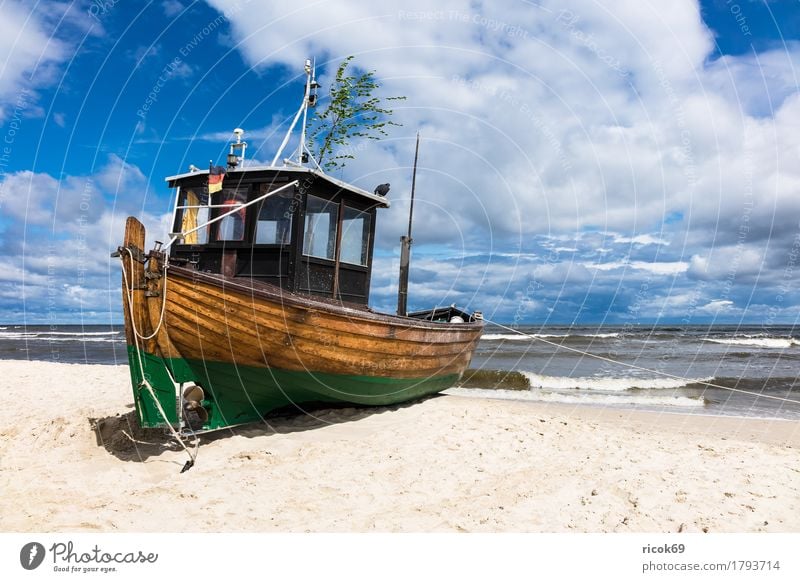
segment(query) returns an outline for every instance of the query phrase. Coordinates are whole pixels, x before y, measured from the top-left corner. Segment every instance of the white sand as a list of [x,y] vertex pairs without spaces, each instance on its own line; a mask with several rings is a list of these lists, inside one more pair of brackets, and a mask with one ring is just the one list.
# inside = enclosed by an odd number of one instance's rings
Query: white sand
[[[314,417],[287,418],[205,438],[196,467],[180,475],[186,454],[163,446],[131,445],[112,418],[131,412],[132,400],[127,367],[0,361],[3,397],[0,411],[0,515],[1,531],[85,531],[188,532],[286,531],[687,532],[800,532],[800,423],[631,412],[444,396],[397,408],[323,411]],[[99,445],[89,418],[113,417],[103,426],[114,453]]]

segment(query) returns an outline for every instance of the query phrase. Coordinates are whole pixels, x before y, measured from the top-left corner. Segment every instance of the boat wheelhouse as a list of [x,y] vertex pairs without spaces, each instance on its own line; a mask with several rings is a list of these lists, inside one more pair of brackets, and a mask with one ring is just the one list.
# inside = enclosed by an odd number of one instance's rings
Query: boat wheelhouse
[[171,248],[170,261],[190,265],[198,271],[234,277],[245,277],[272,284],[286,291],[340,300],[345,302],[366,305],[369,297],[377,208],[389,208],[388,200],[308,168],[266,167],[250,167],[226,172],[221,190],[209,194],[208,172],[192,172],[167,178],[168,185],[177,191],[173,226],[175,233],[189,232],[177,237]]

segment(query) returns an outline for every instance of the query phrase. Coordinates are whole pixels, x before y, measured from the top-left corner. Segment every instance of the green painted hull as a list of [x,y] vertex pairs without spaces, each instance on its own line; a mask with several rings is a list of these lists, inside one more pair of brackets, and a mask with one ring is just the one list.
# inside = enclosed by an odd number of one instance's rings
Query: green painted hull
[[[153,388],[170,424],[177,426],[179,422],[180,406],[179,389],[174,384],[195,383],[203,388],[206,398],[202,403],[210,416],[202,428],[208,430],[257,421],[272,410],[294,405],[300,410],[308,403],[352,404],[377,406],[393,404],[417,399],[439,392],[454,385],[460,375],[454,374],[425,378],[396,378],[340,375],[307,371],[301,372],[262,367],[241,366],[218,361],[186,360],[179,358],[165,359],[142,352],[142,361],[146,377]],[[162,427],[166,425],[148,389],[143,387],[136,347],[128,346],[128,353],[137,411],[142,427]]]

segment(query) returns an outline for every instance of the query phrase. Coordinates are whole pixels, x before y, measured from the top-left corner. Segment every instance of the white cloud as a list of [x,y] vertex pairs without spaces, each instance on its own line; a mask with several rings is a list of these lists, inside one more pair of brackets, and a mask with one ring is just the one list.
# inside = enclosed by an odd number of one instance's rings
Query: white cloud
[[625,236],[617,234],[614,234],[613,242],[619,244],[653,245],[669,245],[669,242],[649,234],[645,234],[633,236]]
[[[171,213],[159,214],[141,211],[146,193],[146,179],[139,168],[112,154],[105,165],[91,176],[67,176],[60,180],[46,174],[22,171],[3,176],[0,187],[6,195],[0,220],[0,309],[8,317],[17,317],[20,301],[25,301],[27,321],[44,320],[53,313],[62,321],[79,317],[104,322],[120,319],[119,261],[109,255],[120,244],[127,214],[136,215],[146,226],[149,246],[168,230]],[[58,288],[55,298],[51,291]]]
[[610,271],[622,269],[630,269],[644,271],[659,275],[674,275],[686,272],[689,266],[686,262],[656,262],[634,261],[620,260],[622,261],[612,261],[600,263],[595,263],[585,264],[585,268],[603,271]]
[[585,283],[591,279],[592,275],[585,265],[579,263],[565,262],[560,263],[547,264],[536,267],[534,271],[535,279],[540,282],[550,284]]
[[182,12],[185,8],[183,4],[177,0],[164,0],[161,4],[163,10],[166,16],[170,18],[176,16]]
[[114,193],[115,195],[142,191],[147,188],[147,179],[140,169],[136,166],[129,163],[112,153],[108,157],[107,162],[94,177],[105,192]]
[[112,153],[104,165],[92,176],[66,176],[60,180],[45,173],[37,173],[25,170],[6,174],[0,181],[0,190],[3,195],[2,208],[4,215],[15,219],[20,226],[49,226],[57,232],[78,220],[88,223],[95,223],[109,205],[107,199],[110,195],[116,200],[115,205],[123,210],[133,212],[137,209],[135,199],[141,208],[141,197],[147,193],[147,179],[138,167],[126,162]]
[[[720,185],[720,137],[727,147],[738,141],[722,134],[742,127],[741,112],[727,102],[728,96],[708,93],[704,78],[716,75],[722,64],[710,72],[705,63],[712,47],[712,35],[702,24],[696,2],[686,0],[672,4],[618,2],[602,8],[586,2],[544,3],[540,6],[504,3],[502,11],[486,5],[478,7],[466,0],[451,0],[432,9],[421,1],[398,8],[393,3],[275,2],[228,14],[241,50],[253,66],[261,68],[280,62],[298,74],[304,58],[316,55],[320,66],[353,53],[363,67],[376,70],[387,94],[406,94],[410,99],[398,107],[396,118],[405,123],[390,157],[379,151],[362,152],[353,168],[353,181],[364,168],[407,166],[413,144],[405,138],[422,127],[424,163],[440,172],[432,187],[445,208],[458,199],[463,220],[502,234],[584,229],[588,225],[616,228],[626,233],[638,227],[660,227],[665,213],[686,210],[693,202],[696,181],[712,191],[700,213],[709,215]],[[627,77],[608,67],[597,51],[623,62]],[[636,244],[664,244],[647,234],[620,238]],[[222,11],[228,7],[222,0],[209,0]],[[473,193],[448,183],[455,181],[470,187]],[[493,204],[480,205],[490,191]],[[322,85],[329,80],[321,68]]]
[[162,51],[162,46],[159,42],[158,44],[144,45],[139,46],[129,52],[130,58],[136,62],[136,66],[142,66],[149,59],[158,57]]
[[57,82],[62,72],[61,65],[72,56],[73,41],[69,38],[76,33],[82,35],[96,35],[102,33],[102,27],[90,17],[86,7],[88,2],[84,0],[73,2],[54,0],[44,0],[35,3],[7,0],[2,4],[3,16],[0,20],[0,122],[15,118],[42,115],[42,109],[36,105],[39,90]]
[[693,255],[689,263],[688,272],[690,277],[701,280],[714,281],[719,281],[727,279],[746,278],[758,275],[765,268],[764,256],[761,251],[741,245],[715,248],[707,256]]
[[730,300],[714,300],[698,308],[700,310],[709,313],[713,313],[715,314],[722,311],[728,311],[734,306],[734,302]]
[[736,57],[724,56],[714,61],[708,69],[705,81],[706,87],[725,96],[749,115],[762,116],[769,116],[780,107],[786,98],[796,93],[800,77],[796,67],[794,58],[798,51],[798,42],[789,40],[787,44],[789,50],[771,50],[757,54],[749,53]]
[[191,66],[185,62],[181,62],[170,71],[167,75],[168,78],[188,79],[194,75],[195,69]]

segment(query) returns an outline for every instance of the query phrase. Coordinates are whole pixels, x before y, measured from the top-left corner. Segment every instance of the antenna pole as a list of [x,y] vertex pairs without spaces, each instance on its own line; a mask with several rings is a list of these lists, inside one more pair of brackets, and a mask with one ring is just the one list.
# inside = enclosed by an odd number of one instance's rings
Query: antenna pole
[[417,132],[415,154],[412,176],[411,197],[409,215],[408,230],[407,236],[401,236],[400,277],[398,295],[398,305],[397,314],[401,316],[407,316],[408,283],[409,279],[410,255],[411,245],[413,241],[412,236],[412,226],[416,176],[419,148],[419,132]]
[[415,155],[412,174],[412,180],[411,195],[409,216],[408,231],[407,237],[409,240],[409,244],[411,243],[412,225],[414,203],[416,175],[419,150],[419,132],[417,132],[416,139]]

